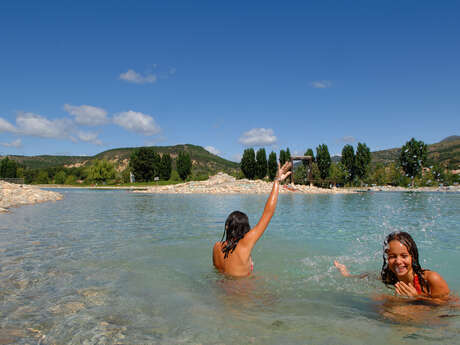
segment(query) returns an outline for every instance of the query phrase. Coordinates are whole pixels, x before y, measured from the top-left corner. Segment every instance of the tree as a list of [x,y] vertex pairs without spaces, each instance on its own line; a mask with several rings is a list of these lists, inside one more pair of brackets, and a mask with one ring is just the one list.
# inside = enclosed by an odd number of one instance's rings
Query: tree
[[155,152],[153,148],[149,147],[141,147],[133,152],[131,156],[129,165],[135,177],[136,181],[140,182],[153,181],[155,177],[159,176],[159,169],[161,158],[158,153]]
[[287,160],[286,153],[284,150],[280,150],[280,154],[279,158],[280,164],[282,167]]
[[249,148],[244,150],[244,152],[240,163],[242,172],[247,179],[253,179],[256,175],[256,168],[255,153],[253,148]]
[[355,160],[355,172],[357,177],[362,180],[365,178],[368,173],[369,169],[369,165],[371,161],[371,157],[370,150],[365,143],[358,143]]
[[346,181],[348,182],[352,182],[354,178],[355,172],[355,157],[354,150],[353,146],[349,145],[345,145],[342,150],[342,152],[341,163],[346,173]]
[[272,151],[269,156],[268,161],[268,175],[270,180],[273,181],[276,176],[277,172],[277,166],[278,168],[276,153]]
[[169,180],[171,176],[172,168],[172,160],[170,155],[165,153],[164,153],[161,158],[160,167],[160,178],[163,180]]
[[256,175],[258,179],[264,179],[267,174],[267,163],[266,152],[264,148],[260,148],[257,152],[256,157]]
[[329,171],[331,164],[331,158],[326,144],[320,144],[316,149],[317,153],[316,156],[316,160],[320,173],[321,179],[326,179],[329,175]]
[[45,170],[39,170],[35,180],[34,182],[38,184],[48,184],[49,182],[49,176],[47,171]]
[[88,175],[87,179],[91,182],[100,183],[104,183],[111,179],[114,179],[116,175],[116,171],[113,163],[110,162],[104,159],[100,160],[96,160],[88,169]]
[[415,177],[419,176],[425,163],[427,159],[427,145],[422,141],[418,141],[413,138],[402,147],[399,159],[399,163],[402,168],[408,177],[409,176],[412,180],[412,185],[413,185]]
[[0,177],[7,178],[15,178],[17,177],[17,173],[18,165],[15,160],[11,160],[7,157],[5,157],[0,163]]
[[377,163],[371,174],[371,183],[373,183],[379,186],[384,186],[387,182],[387,176],[385,168],[383,164],[381,163]]
[[66,180],[66,173],[62,170],[60,170],[54,177],[54,182],[57,184],[64,184]]
[[176,163],[177,172],[182,180],[185,181],[186,179],[191,173],[192,164],[190,155],[186,152],[180,151]]
[[334,182],[337,187],[337,184],[343,185],[345,182],[348,176],[348,172],[344,165],[340,162],[336,164],[332,162],[330,169],[330,176],[331,178]]
[[287,148],[286,151],[286,161],[290,161],[291,160],[291,156],[289,148]]
[[70,185],[75,184],[77,180],[76,176],[72,175],[70,175],[66,177],[65,183],[66,185]]
[[311,156],[312,158],[312,162],[315,162],[315,158],[313,150],[310,148],[308,148],[304,154],[306,156]]

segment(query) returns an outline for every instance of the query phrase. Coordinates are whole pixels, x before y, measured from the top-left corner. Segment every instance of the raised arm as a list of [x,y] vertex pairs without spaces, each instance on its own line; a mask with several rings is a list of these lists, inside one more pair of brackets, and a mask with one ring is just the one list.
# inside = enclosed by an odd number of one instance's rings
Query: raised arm
[[278,162],[278,172],[273,184],[272,190],[269,196],[267,201],[262,215],[259,221],[255,227],[249,231],[241,241],[245,245],[250,247],[251,249],[262,235],[266,229],[275,211],[277,203],[279,191],[279,186],[280,182],[286,179],[291,173],[290,168],[291,170],[292,165],[290,162],[286,162],[281,168]]

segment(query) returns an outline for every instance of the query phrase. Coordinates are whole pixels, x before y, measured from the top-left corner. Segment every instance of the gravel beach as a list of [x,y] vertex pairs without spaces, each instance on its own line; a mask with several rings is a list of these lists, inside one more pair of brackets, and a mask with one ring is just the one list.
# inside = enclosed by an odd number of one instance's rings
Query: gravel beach
[[59,193],[51,191],[46,191],[34,186],[8,183],[0,180],[0,213],[8,212],[8,208],[22,205],[40,203],[40,202],[55,201],[62,199],[63,196]]

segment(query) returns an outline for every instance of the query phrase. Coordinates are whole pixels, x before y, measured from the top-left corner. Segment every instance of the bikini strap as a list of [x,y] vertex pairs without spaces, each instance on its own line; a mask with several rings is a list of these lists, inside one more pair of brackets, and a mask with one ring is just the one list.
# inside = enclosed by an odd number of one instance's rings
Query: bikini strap
[[414,274],[414,286],[418,294],[422,294],[422,291],[421,286],[419,280],[419,278],[417,274]]

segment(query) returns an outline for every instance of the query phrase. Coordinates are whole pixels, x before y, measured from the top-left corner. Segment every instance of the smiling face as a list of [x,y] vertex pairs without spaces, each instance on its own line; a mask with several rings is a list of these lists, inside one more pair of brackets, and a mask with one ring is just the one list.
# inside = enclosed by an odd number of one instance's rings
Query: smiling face
[[404,277],[411,276],[413,275],[412,262],[412,257],[408,250],[406,246],[397,240],[393,240],[388,243],[388,248],[386,252],[388,259],[388,264],[389,268],[396,276],[400,280]]

